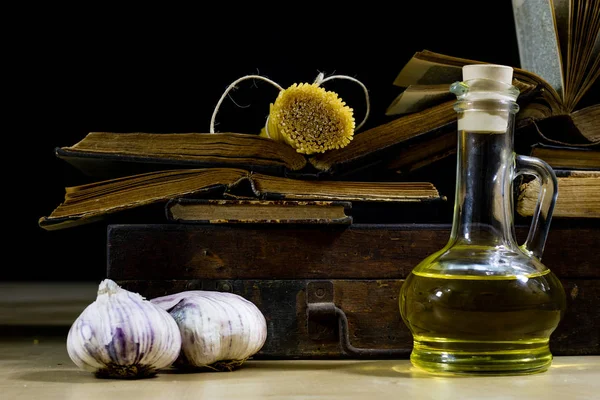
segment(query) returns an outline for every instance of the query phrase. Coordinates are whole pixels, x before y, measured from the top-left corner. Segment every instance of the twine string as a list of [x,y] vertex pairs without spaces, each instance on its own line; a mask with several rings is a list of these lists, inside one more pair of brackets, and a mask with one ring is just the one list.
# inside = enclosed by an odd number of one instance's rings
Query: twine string
[[225,98],[232,89],[239,83],[247,79],[259,79],[267,82],[271,84],[277,88],[281,91],[284,90],[281,86],[272,80],[268,78],[258,75],[246,75],[236,80],[228,86],[224,92],[216,105],[211,118],[210,125],[210,133],[213,134],[215,133],[214,128],[216,117],[221,105]]
[[366,122],[370,113],[370,100],[368,91],[366,87],[362,82],[355,78],[345,75],[332,75],[328,77],[324,78],[323,73],[319,73],[314,83],[318,86],[330,80],[337,79],[344,79],[352,81],[356,83],[361,86],[365,94],[366,106],[365,116],[360,124],[356,126],[355,131],[360,129]]
[[[260,79],[273,85],[281,91],[285,90],[278,84],[269,78],[258,75],[247,75],[238,79],[229,85],[220,98],[213,112],[210,123],[210,133],[215,134],[214,128],[216,117],[222,103],[230,91],[235,88],[236,85],[242,81],[248,79]],[[359,130],[366,122],[370,113],[370,100],[368,90],[362,82],[355,78],[345,75],[332,75],[325,78],[323,73],[319,73],[314,83],[318,86],[328,81],[335,79],[344,79],[352,81],[361,86],[365,94],[366,108],[365,115],[361,123],[356,126],[355,130]],[[265,130],[267,137],[271,138],[268,127],[269,123],[269,117],[267,117],[265,124]]]
[[271,137],[269,130],[269,119],[270,115],[268,115],[266,119],[265,126],[265,132],[268,138],[272,138]]

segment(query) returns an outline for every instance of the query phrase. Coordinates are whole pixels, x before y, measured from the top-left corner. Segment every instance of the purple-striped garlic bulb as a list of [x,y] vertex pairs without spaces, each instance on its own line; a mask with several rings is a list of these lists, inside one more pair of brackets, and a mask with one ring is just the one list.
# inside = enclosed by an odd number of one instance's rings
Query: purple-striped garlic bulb
[[181,348],[181,336],[177,325],[169,313],[137,294],[123,289],[110,279],[100,282],[97,299],[89,305],[73,323],[67,336],[67,351],[72,361],[81,369],[95,373],[98,378],[111,378],[134,379],[152,376],[161,369],[171,366],[178,356]]
[[267,335],[267,327],[265,318],[256,305],[242,297],[233,293],[206,291],[188,291],[153,299],[150,301],[169,312],[179,327],[182,339],[182,345],[181,354],[173,366],[185,369],[205,368],[220,371],[230,371],[242,365],[244,361],[259,351],[265,343]]

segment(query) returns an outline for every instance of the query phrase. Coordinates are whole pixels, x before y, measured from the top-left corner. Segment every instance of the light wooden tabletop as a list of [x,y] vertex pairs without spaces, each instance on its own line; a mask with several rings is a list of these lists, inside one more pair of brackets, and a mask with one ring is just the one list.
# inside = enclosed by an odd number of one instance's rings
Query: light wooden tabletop
[[483,377],[443,377],[433,376],[413,368],[408,360],[296,360],[274,361],[261,360],[249,361],[238,371],[221,373],[209,372],[183,374],[165,371],[153,378],[134,381],[96,379],[92,374],[77,369],[67,355],[64,341],[56,338],[35,342],[31,340],[0,339],[0,398],[4,400],[39,399],[48,400],[145,399],[209,400],[231,399],[371,399],[375,400],[458,399],[534,399],[589,400],[600,399],[600,356],[556,357],[550,370],[540,374],[524,376]]

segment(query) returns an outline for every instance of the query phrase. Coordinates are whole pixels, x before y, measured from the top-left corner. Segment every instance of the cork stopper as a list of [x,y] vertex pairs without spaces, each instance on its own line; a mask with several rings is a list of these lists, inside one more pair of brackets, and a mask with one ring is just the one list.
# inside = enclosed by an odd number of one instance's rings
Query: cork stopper
[[[489,100],[510,101],[514,101],[514,98],[507,94],[505,89],[501,88],[512,84],[513,68],[508,66],[489,64],[477,64],[473,65],[466,65],[462,67],[463,77],[463,81],[470,87],[462,100],[473,101],[485,101]],[[505,133],[507,129],[510,116],[510,112],[491,108],[487,111],[484,106],[472,110],[466,109],[459,115],[458,122],[458,129],[472,132],[483,133]],[[476,81],[487,80],[499,82],[499,85],[490,84],[476,85]]]
[[489,79],[501,82],[510,85],[512,84],[513,68],[508,66],[489,64],[476,64],[472,65],[466,65],[462,67],[463,77],[463,81],[466,81],[474,79]]

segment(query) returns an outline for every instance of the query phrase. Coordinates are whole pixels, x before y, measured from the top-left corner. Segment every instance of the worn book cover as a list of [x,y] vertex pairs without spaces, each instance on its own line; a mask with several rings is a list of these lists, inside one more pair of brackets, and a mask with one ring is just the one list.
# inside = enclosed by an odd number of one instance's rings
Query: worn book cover
[[277,200],[253,200],[249,199],[239,200],[175,198],[168,201],[165,207],[167,220],[179,223],[237,224],[337,224],[348,225],[352,223],[352,217],[351,213],[352,203],[347,201],[299,201]]
[[163,204],[172,199],[184,197],[205,197],[239,199],[313,201],[350,201],[397,204],[446,201],[446,197],[440,194],[435,185],[429,182],[394,182],[303,180],[261,174],[241,169],[227,168],[208,168],[206,169],[181,169],[158,171],[112,179],[71,187],[67,187],[63,203],[57,206],[50,214],[39,219],[39,225],[46,230],[51,230],[65,228],[99,220],[114,214],[156,204]]

